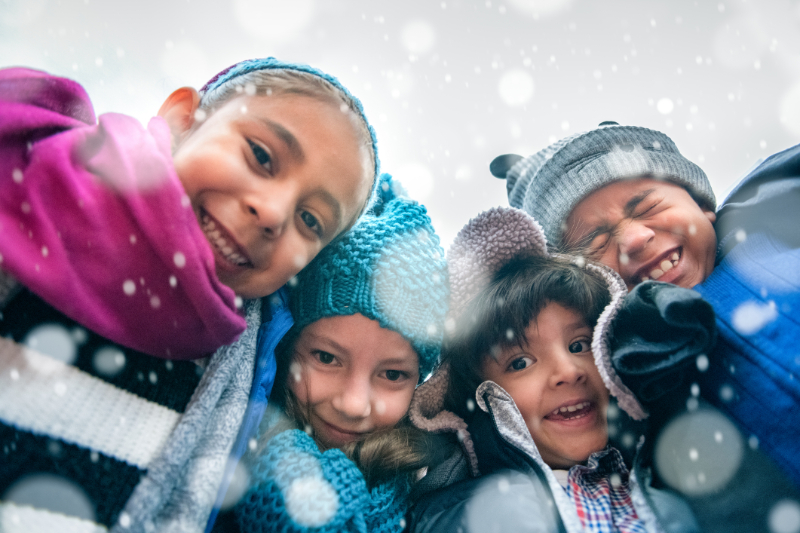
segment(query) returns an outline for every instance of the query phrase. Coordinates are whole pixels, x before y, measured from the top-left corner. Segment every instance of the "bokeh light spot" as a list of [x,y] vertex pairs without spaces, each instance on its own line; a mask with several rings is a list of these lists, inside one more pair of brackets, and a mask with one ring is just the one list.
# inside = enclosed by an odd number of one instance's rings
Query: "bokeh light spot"
[[11,485],[5,493],[0,496],[0,500],[47,510],[92,521],[96,520],[94,508],[89,498],[82,488],[75,483],[63,477],[50,474],[34,474],[22,478]]
[[771,302],[766,304],[750,301],[742,304],[735,309],[732,315],[732,325],[741,335],[751,335],[756,333],[768,324],[776,319],[778,314],[775,304]]
[[498,90],[501,98],[508,106],[519,106],[525,104],[533,97],[535,89],[534,81],[531,75],[527,72],[518,68],[510,70],[503,74],[498,84]]
[[110,346],[100,347],[94,354],[92,361],[94,368],[100,374],[109,377],[115,376],[124,369],[126,362],[126,358],[123,352],[117,348]]
[[724,486],[733,476],[739,467],[743,456],[743,444],[742,439],[735,427],[722,415],[712,410],[702,409],[681,416],[669,423],[658,437],[655,450],[655,465],[660,475],[668,485],[688,495],[699,495],[712,493]]
[[23,340],[24,345],[36,351],[68,364],[73,364],[77,356],[77,346],[75,340],[67,329],[58,324],[43,324],[30,331]]
[[235,20],[245,31],[249,36],[262,40],[281,43],[290,41],[303,36],[302,30],[308,25],[316,9],[313,0],[295,0],[288,2],[281,0],[234,0],[233,4]]
[[771,533],[800,533],[800,504],[794,500],[784,499],[775,504],[770,511],[768,520]]
[[668,98],[660,98],[657,103],[657,109],[661,114],[666,115],[670,114],[674,109],[674,104],[672,100]]
[[436,39],[436,33],[433,27],[429,22],[422,20],[418,20],[407,23],[401,30],[401,41],[404,47],[410,52],[416,54],[423,54],[429,52],[434,46]]

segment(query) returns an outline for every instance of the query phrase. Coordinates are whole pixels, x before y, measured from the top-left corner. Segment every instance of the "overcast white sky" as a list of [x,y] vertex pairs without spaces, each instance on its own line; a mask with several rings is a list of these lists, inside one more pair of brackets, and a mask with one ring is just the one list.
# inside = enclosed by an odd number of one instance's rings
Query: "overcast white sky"
[[800,138],[800,3],[796,0],[261,0],[142,0],[135,2],[88,0],[0,0],[0,66],[26,65],[76,79],[86,87],[99,113],[117,110],[147,121],[173,89],[186,84],[199,87],[219,70],[241,59],[270,55],[311,64],[338,76],[362,101],[377,132],[383,168],[401,179],[415,198],[425,203],[446,246],[467,219],[488,207],[506,204],[504,183],[490,176],[487,165],[498,154],[512,152],[526,155],[563,136],[593,127],[604,120],[659,129],[673,137],[683,153],[706,170],[719,198],[758,159],[797,143]]

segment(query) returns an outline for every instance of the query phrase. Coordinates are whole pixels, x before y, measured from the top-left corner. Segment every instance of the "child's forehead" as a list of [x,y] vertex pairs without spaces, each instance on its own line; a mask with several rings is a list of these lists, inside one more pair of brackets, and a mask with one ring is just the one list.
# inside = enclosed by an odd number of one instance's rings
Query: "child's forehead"
[[638,191],[644,189],[679,189],[689,192],[684,186],[666,177],[656,177],[649,175],[641,175],[637,176],[624,177],[604,185],[594,190],[583,198],[588,198],[598,192],[612,190],[616,192],[625,191]]
[[245,116],[262,115],[273,109],[303,109],[309,106],[329,108],[339,110],[344,117],[352,114],[341,110],[339,103],[330,98],[325,98],[309,94],[294,92],[277,92],[273,94],[237,94],[219,104],[214,112],[226,111]]
[[686,187],[667,178],[657,178],[647,175],[622,178],[604,185],[594,190],[578,201],[569,214],[565,223],[567,227],[575,223],[582,213],[590,209],[602,212],[611,207],[630,210],[640,201],[653,194],[659,195],[668,194],[674,203],[696,206],[697,202]]
[[[538,314],[532,317],[527,324],[524,331],[518,332],[509,329],[502,340],[503,346],[508,347],[515,346],[523,348],[535,348],[537,344],[547,338],[566,336],[572,335],[583,330],[592,329],[583,313],[560,302],[549,301],[542,306]],[[507,350],[491,350],[490,354],[497,360]]]

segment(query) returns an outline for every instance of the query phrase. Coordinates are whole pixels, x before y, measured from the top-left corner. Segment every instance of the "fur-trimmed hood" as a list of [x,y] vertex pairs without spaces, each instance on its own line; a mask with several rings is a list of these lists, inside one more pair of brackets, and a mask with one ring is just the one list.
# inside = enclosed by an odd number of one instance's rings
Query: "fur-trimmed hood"
[[[515,208],[497,207],[484,212],[471,220],[458,234],[447,255],[451,289],[449,317],[450,325],[458,320],[466,307],[489,283],[493,275],[512,259],[519,257],[553,255],[548,252],[545,237],[538,223],[524,211]],[[612,323],[627,292],[626,286],[618,274],[606,266],[586,260],[582,257],[558,254],[580,266],[597,272],[606,283],[611,297],[610,302],[600,315],[593,333],[592,348],[596,365],[608,390],[617,400],[620,407],[634,419],[641,420],[647,417],[646,411],[617,375],[611,364],[609,343]],[[454,413],[444,410],[444,398],[447,390],[449,367],[444,363],[434,373],[431,378],[417,388],[409,410],[409,416],[413,424],[421,429],[434,433],[456,433],[464,453],[467,457],[472,475],[478,475],[478,466],[471,437],[468,432],[466,422]],[[496,383],[486,381],[480,386],[476,395],[477,406],[483,410],[488,411],[480,392],[488,387],[505,392]]]

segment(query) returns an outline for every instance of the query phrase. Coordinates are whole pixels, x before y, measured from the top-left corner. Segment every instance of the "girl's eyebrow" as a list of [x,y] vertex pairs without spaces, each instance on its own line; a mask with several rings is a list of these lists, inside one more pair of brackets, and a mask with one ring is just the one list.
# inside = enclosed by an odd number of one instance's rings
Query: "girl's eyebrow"
[[305,160],[305,155],[300,144],[294,135],[288,130],[280,124],[262,117],[261,121],[278,137],[285,143],[291,155],[297,160],[301,162]]
[[417,363],[409,358],[397,357],[391,357],[393,358],[381,359],[379,362],[384,365],[397,365],[401,366],[407,364],[411,365],[416,367]]
[[338,352],[346,354],[350,351],[334,340],[326,336],[317,335],[313,333],[309,333],[309,337],[314,341],[321,343],[326,344]]

